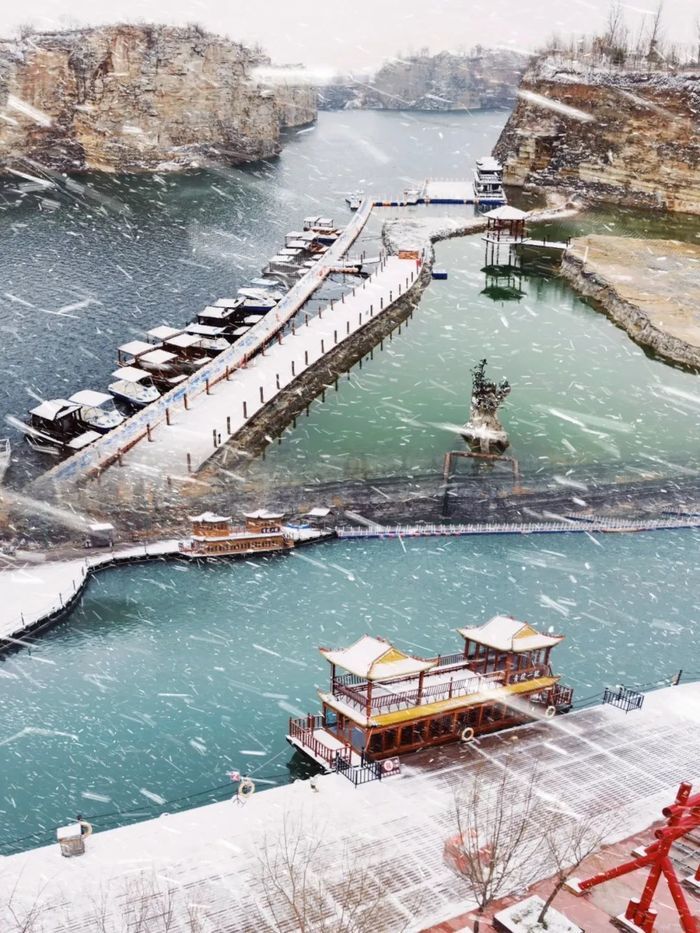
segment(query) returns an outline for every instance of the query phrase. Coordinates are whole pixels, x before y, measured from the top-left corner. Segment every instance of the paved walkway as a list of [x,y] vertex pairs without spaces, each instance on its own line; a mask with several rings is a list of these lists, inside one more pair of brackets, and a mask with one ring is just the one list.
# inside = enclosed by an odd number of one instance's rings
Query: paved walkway
[[[649,826],[683,780],[700,781],[700,684],[669,688],[647,695],[643,709],[629,714],[603,705],[481,739],[467,747],[451,746],[402,758],[402,774],[356,788],[339,773],[317,778],[316,789],[306,780],[256,794],[245,803],[224,802],[93,835],[82,858],[61,859],[57,844],[0,860],[0,929],[13,929],[1,912],[10,897],[19,913],[38,906],[45,933],[98,930],[101,916],[114,918],[113,931],[125,931],[135,908],[151,917],[173,914],[172,931],[199,929],[204,933],[264,933],[297,927],[278,922],[285,910],[284,891],[289,891],[289,866],[306,870],[330,917],[347,907],[347,881],[352,889],[375,878],[383,894],[372,907],[374,928],[389,933],[403,929],[416,930],[462,914],[471,907],[465,883],[444,863],[445,842],[455,835],[454,795],[477,766],[486,785],[497,787],[504,768],[540,762],[537,792],[543,803],[584,813],[614,810],[620,816],[616,838],[624,838]],[[314,856],[293,855],[295,844],[304,852],[313,847]],[[187,926],[194,914],[202,926]],[[220,783],[222,775],[211,775],[211,784]]]
[[19,638],[26,627],[59,611],[74,598],[84,585],[87,572],[86,562],[81,559],[59,562],[50,562],[0,572],[0,639]]

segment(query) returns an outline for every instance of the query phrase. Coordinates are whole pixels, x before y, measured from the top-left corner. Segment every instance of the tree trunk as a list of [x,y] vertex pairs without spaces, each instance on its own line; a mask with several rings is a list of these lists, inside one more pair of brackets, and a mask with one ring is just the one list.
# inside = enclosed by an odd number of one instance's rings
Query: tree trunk
[[541,925],[545,918],[547,912],[556,896],[557,896],[562,889],[567,879],[560,879],[553,888],[543,905],[537,921]]

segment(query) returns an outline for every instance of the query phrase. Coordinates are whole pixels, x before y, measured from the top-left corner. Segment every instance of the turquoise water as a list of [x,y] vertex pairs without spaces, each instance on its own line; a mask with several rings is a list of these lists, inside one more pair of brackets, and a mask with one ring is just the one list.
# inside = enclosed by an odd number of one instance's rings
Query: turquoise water
[[437,244],[436,265],[448,270],[449,280],[431,282],[407,328],[353,370],[351,380],[340,380],[339,391],[327,393],[325,402],[312,405],[311,414],[285,433],[282,444],[269,447],[264,462],[255,462],[248,472],[258,483],[289,483],[312,477],[319,480],[440,470],[445,451],[465,447],[455,429],[468,420],[472,366],[485,356],[491,379],[508,378],[513,389],[502,409],[502,421],[509,434],[512,452],[526,473],[573,470],[584,478],[627,470],[673,472],[700,464],[700,382],[697,375],[678,370],[650,357],[621,330],[579,298],[565,282],[552,274],[525,274],[517,281],[522,293],[518,301],[495,300],[484,292],[483,243],[478,235]]
[[382,635],[416,654],[458,651],[457,625],[482,622],[497,612],[511,613],[568,637],[555,654],[555,665],[582,699],[599,693],[607,684],[655,682],[681,668],[700,673],[700,653],[693,633],[700,622],[700,599],[696,559],[700,534],[682,531],[623,536],[564,535],[380,542],[329,542],[284,557],[198,566],[171,562],[132,566],[98,575],[70,619],[43,636],[36,649],[7,656],[0,666],[4,715],[0,724],[0,821],[2,842],[39,832],[19,844],[32,845],[50,837],[50,829],[75,813],[112,815],[95,820],[100,827],[228,796],[227,769],[251,770],[260,787],[289,779],[291,752],[284,740],[288,716],[317,710],[316,690],[327,684],[328,670],[316,648],[346,646],[364,632]]

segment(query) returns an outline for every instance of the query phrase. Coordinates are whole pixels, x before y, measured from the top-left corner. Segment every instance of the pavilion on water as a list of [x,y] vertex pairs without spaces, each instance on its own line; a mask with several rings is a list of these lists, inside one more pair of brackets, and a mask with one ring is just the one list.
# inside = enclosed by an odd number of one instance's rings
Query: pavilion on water
[[[486,245],[485,265],[486,269],[505,265],[511,265],[511,254],[512,248],[526,239],[526,220],[528,213],[510,205],[503,205],[491,211],[484,215],[487,222],[487,229],[482,238]],[[501,251],[505,252],[505,262],[501,261]]]
[[234,527],[231,516],[223,516],[209,511],[190,518],[192,529],[190,540],[180,545],[180,552],[186,556],[197,557],[236,555],[285,550],[294,546],[294,542],[281,525],[283,514],[270,512],[265,509],[249,513],[244,513],[245,525]]
[[290,720],[288,742],[329,770],[334,767],[339,754],[350,764],[376,760],[501,729],[569,709],[572,699],[572,688],[562,686],[550,666],[550,650],[562,641],[563,635],[543,635],[528,624],[500,614],[482,626],[458,629],[465,642],[461,653],[426,659],[404,653],[380,637],[365,635],[349,648],[339,650],[319,649],[330,665],[330,691],[319,693],[322,704],[322,714]]

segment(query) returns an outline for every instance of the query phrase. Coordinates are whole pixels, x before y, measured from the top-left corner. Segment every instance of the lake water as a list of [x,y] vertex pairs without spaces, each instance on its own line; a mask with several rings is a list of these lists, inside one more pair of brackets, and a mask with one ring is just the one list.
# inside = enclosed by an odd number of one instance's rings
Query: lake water
[[[204,566],[156,563],[101,573],[68,621],[41,638],[38,647],[0,660],[0,842],[31,845],[51,839],[54,826],[81,811],[102,827],[227,795],[226,770],[251,770],[260,788],[290,778],[290,752],[284,741],[287,717],[316,709],[315,691],[328,677],[316,647],[347,645],[365,631],[383,635],[420,654],[454,650],[460,645],[453,628],[504,611],[565,632],[568,640],[556,653],[557,666],[582,697],[598,694],[607,683],[651,683],[681,668],[700,671],[693,629],[700,620],[696,532],[628,536],[515,538],[325,544],[281,558]],[[258,271],[288,231],[312,210],[344,218],[344,193],[359,188],[393,195],[425,175],[463,177],[496,139],[506,114],[325,113],[314,130],[293,134],[280,160],[261,166],[172,177],[84,178],[61,184],[40,199],[7,182],[0,193],[4,222],[0,229],[2,369],[0,412],[23,416],[35,396],[49,397],[106,385],[117,345],[162,322],[181,323],[207,302],[239,287]],[[524,276],[520,301],[495,301],[486,294],[479,237],[442,243],[437,256],[450,278],[430,285],[410,325],[332,392],[250,471],[260,483],[420,470],[438,463],[467,414],[471,366],[485,355],[492,376],[510,378],[514,388],[502,415],[517,455],[528,470],[575,471],[684,468],[697,462],[698,378],[653,361],[549,273]],[[657,224],[635,215],[598,212],[577,219],[570,231],[614,223],[624,232],[675,232],[680,219]]]
[[3,714],[0,724],[0,843],[37,832],[19,845],[32,845],[51,838],[51,828],[80,811],[102,827],[230,795],[226,770],[251,770],[259,788],[289,779],[292,754],[284,739],[288,717],[317,711],[316,689],[327,685],[328,669],[316,648],[347,646],[365,632],[386,636],[404,649],[423,655],[459,651],[458,626],[483,622],[496,612],[513,613],[545,630],[562,631],[568,638],[554,653],[554,664],[581,700],[599,693],[607,684],[649,684],[669,677],[680,668],[700,674],[700,658],[694,633],[700,621],[696,556],[700,535],[692,530],[623,536],[564,535],[408,541],[330,542],[283,557],[206,565],[159,563],[122,568],[97,575],[71,619],[43,635],[36,649],[8,656],[0,665]]
[[[291,134],[279,160],[243,169],[221,169],[176,176],[87,176],[59,183],[45,193],[19,195],[17,183],[5,182],[0,189],[0,270],[3,280],[0,301],[3,365],[0,381],[0,415],[23,417],[35,398],[66,396],[81,388],[104,389],[115,364],[115,347],[160,323],[182,324],[206,303],[234,291],[257,273],[290,231],[310,212],[328,213],[340,223],[347,215],[344,194],[358,189],[389,196],[426,177],[469,177],[475,158],[491,149],[505,120],[505,113],[427,114],[352,112],[320,114],[318,126]],[[574,468],[616,470],[629,463],[637,468],[671,470],[697,459],[700,400],[697,377],[655,362],[551,274],[531,274],[519,281],[520,301],[496,301],[484,293],[483,246],[478,236],[439,245],[437,262],[449,270],[449,280],[431,284],[410,327],[332,394],[249,474],[261,483],[424,470],[440,463],[445,450],[462,443],[453,430],[467,418],[471,366],[486,356],[492,376],[509,378],[514,387],[502,416],[524,470]],[[695,238],[700,232],[700,222],[610,211],[596,211],[547,229],[552,236],[586,230]],[[17,432],[9,428],[17,453],[10,480],[20,482],[26,469],[38,470]]]

